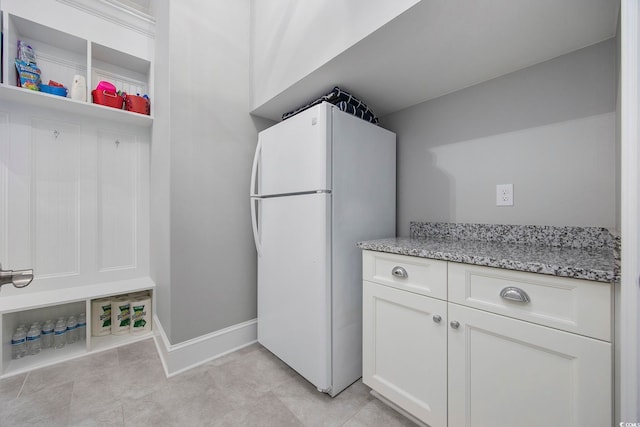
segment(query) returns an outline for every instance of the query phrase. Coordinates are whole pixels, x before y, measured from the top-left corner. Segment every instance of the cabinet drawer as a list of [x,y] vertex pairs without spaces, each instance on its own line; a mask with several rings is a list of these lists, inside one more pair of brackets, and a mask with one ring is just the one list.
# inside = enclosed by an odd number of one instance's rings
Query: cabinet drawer
[[416,293],[441,299],[446,299],[447,293],[447,263],[443,261],[371,251],[363,251],[363,279],[373,282]]
[[[607,283],[565,278],[531,273],[520,272],[455,263],[449,262],[448,267],[448,298],[450,302],[484,310],[607,341],[611,341],[611,285]],[[521,302],[510,298],[518,298],[523,292],[530,300]]]

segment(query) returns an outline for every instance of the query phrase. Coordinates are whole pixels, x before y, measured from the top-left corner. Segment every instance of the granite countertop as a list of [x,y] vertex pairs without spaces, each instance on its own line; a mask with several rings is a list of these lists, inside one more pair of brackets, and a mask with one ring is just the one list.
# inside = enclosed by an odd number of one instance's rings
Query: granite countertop
[[[436,223],[415,223],[411,222],[411,237],[398,237],[360,242],[356,245],[361,249],[441,260],[558,276],[612,283],[619,280],[619,241],[614,236],[608,237],[606,229],[587,228],[567,229],[567,227],[540,227],[518,226],[511,230],[492,225]],[[443,232],[445,225],[449,230]],[[573,239],[566,239],[569,234]],[[461,227],[469,229],[461,231]],[[572,237],[578,236],[577,240]]]

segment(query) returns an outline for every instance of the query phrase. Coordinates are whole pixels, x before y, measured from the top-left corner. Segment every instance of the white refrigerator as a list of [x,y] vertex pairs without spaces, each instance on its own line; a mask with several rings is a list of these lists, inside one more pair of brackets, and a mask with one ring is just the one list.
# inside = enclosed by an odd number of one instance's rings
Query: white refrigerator
[[395,236],[396,184],[396,138],[394,133],[338,110],[333,104],[321,103],[259,133],[252,171],[250,194],[253,232],[258,256],[258,340],[261,344],[323,392],[335,396],[362,376],[362,252],[355,246],[358,241]]

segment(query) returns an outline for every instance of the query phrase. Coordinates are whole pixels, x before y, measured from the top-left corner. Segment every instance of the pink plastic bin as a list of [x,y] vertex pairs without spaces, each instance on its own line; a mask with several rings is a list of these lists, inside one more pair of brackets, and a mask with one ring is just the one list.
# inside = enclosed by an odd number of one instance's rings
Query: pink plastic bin
[[106,81],[100,81],[95,90],[101,93],[104,91],[109,92],[116,94],[117,90],[115,86],[111,83]]

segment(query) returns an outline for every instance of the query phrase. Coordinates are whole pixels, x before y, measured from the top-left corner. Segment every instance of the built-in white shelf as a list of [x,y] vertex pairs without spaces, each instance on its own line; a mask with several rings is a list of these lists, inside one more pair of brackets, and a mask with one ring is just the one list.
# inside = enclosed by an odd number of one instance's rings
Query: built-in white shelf
[[[150,61],[79,36],[70,32],[61,31],[6,11],[3,14],[3,52],[2,63],[3,79],[0,88],[0,100],[48,109],[81,116],[113,121],[118,123],[134,125],[144,128],[150,128],[153,122],[153,117],[146,115],[92,103],[91,90],[95,88],[100,81],[110,81],[118,90],[131,94],[152,94],[150,79],[152,65]],[[51,80],[61,83],[70,90],[75,75],[84,76],[86,83],[86,101],[78,101],[67,98],[21,88],[17,84],[18,74],[14,63],[18,54],[17,41],[23,41],[32,47],[41,73],[42,84],[47,84]]]
[[[151,297],[150,318],[155,304],[155,284],[148,276],[148,151],[153,117],[93,103],[91,92],[101,81],[110,81],[118,90],[131,94],[148,94],[153,102],[153,40],[105,20],[50,2],[44,2],[36,8],[30,7],[20,0],[2,0],[0,19],[3,34],[0,89],[1,119],[8,117],[11,139],[5,148],[11,163],[30,165],[15,182],[30,188],[48,188],[46,184],[63,182],[64,190],[56,194],[54,207],[46,190],[32,193],[28,203],[8,215],[7,229],[26,229],[25,235],[36,236],[24,252],[19,239],[8,239],[2,262],[35,265],[36,279],[28,288],[16,289],[9,285],[0,290],[0,378],[150,338],[154,332],[130,335],[91,337],[92,300],[148,291]],[[11,338],[19,324],[77,315],[86,312],[87,322],[86,340],[58,349],[43,349],[39,354],[11,360]],[[87,97],[81,101],[19,87],[15,60],[18,55],[18,40],[32,46],[43,85],[55,80],[70,90],[77,75],[85,78]],[[50,212],[63,212],[58,222],[48,220]],[[23,190],[9,186],[2,196]],[[58,255],[67,253],[70,264],[65,264]],[[0,208],[8,206],[7,196],[0,199]],[[22,123],[31,123],[31,129],[22,133]],[[75,230],[76,236],[61,238],[70,233],[65,230]],[[56,144],[51,144],[48,138],[55,134]],[[69,174],[57,173],[72,170]]]
[[120,123],[133,125],[150,128],[153,122],[153,117],[146,115],[87,102],[78,101],[63,97],[26,89],[18,87],[0,84],[0,100],[15,103],[54,110],[60,112],[113,121]]
[[[95,299],[147,291],[151,293],[151,318],[153,312],[155,283],[148,277],[140,278],[59,289],[48,291],[30,292],[26,291],[22,294],[5,296],[0,293],[0,327],[2,338],[0,369],[0,378],[12,376],[28,371],[86,355],[115,348],[152,337],[153,331],[143,333],[119,335],[91,336],[91,301]],[[36,320],[42,321],[62,316],[76,315],[85,311],[87,319],[86,340],[67,345],[60,349],[43,349],[38,355],[31,355],[15,360],[11,360],[11,337],[19,323],[28,324]]]
[[117,335],[110,335],[99,337],[90,337],[90,352],[98,352],[108,350],[150,338],[153,336],[153,331],[148,333],[138,334],[130,334],[115,336]]
[[40,354],[27,356],[16,360],[11,360],[5,368],[4,373],[2,377],[6,377],[26,372],[31,370],[49,366],[53,364],[69,360],[86,355],[87,353],[86,342],[76,342],[76,343],[68,345],[60,349],[49,348],[41,350]]
[[139,278],[74,287],[41,292],[26,292],[22,294],[3,297],[0,289],[0,313],[3,314],[75,302],[100,298],[110,296],[154,289],[156,284],[148,277]]

